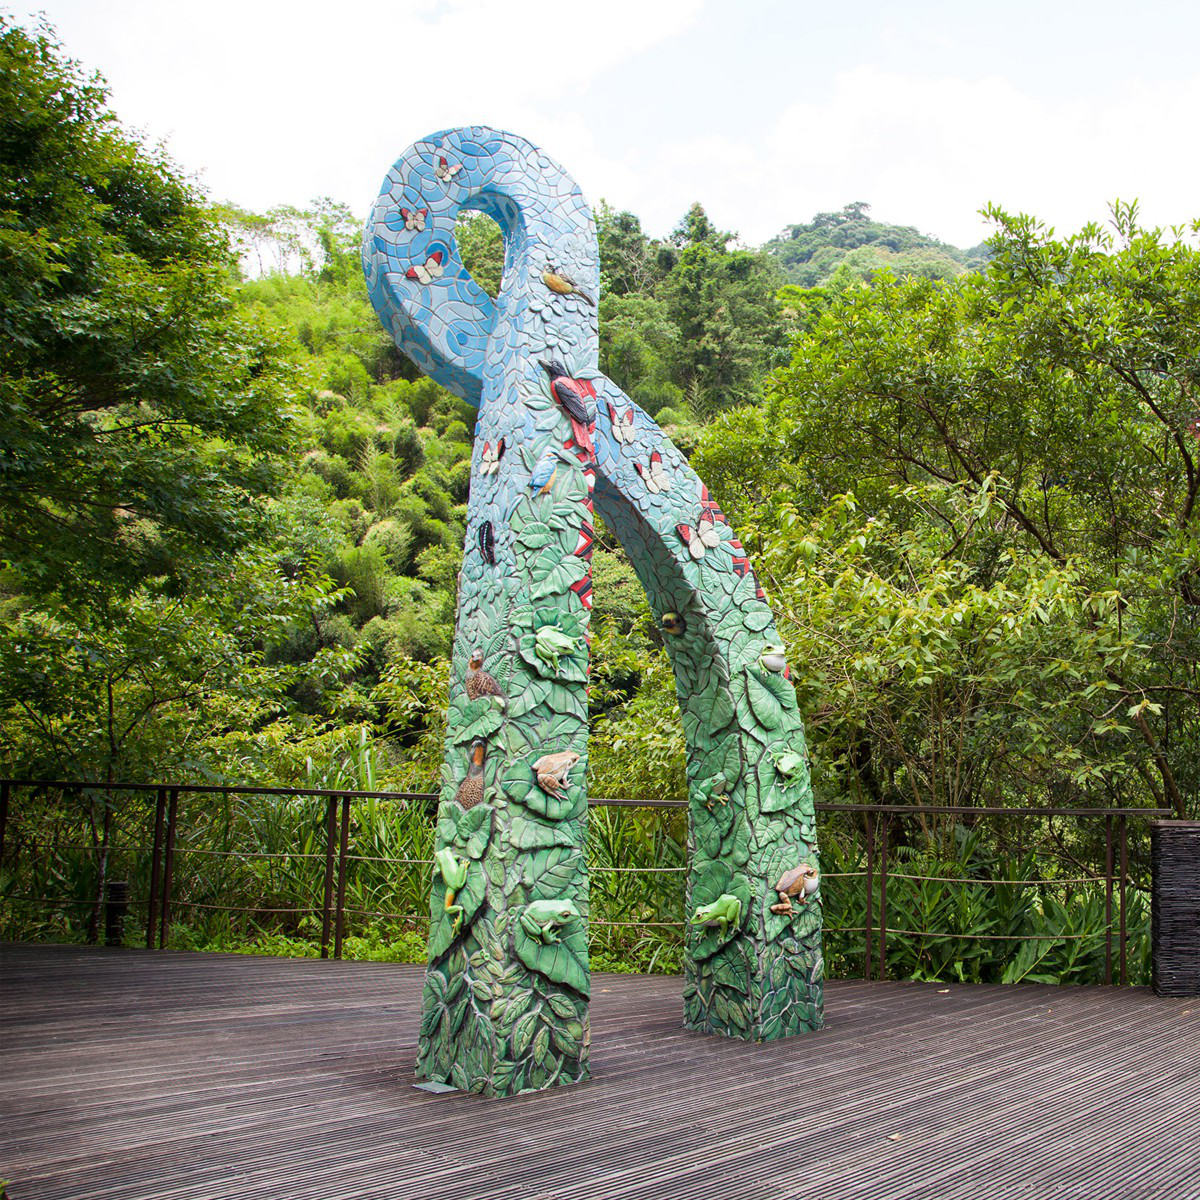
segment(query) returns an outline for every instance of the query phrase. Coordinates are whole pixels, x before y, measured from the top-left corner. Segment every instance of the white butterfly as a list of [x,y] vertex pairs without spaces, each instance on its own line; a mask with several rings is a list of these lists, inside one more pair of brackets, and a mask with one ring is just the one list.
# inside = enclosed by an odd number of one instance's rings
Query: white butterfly
[[695,528],[682,523],[676,525],[676,530],[685,543],[692,558],[698,560],[702,559],[707,551],[716,548],[720,543],[720,536],[709,513],[702,512]]
[[406,271],[407,278],[416,280],[423,284],[429,284],[433,280],[442,276],[444,268],[442,264],[443,254],[440,250],[430,255],[423,264],[415,264]]
[[634,414],[632,408],[628,409],[624,417],[619,417],[613,405],[609,402],[607,406],[613,433],[619,442],[626,445],[631,444],[635,441],[637,435],[634,426]]
[[635,469],[651,493],[656,494],[670,490],[672,483],[671,479],[663,465],[661,455],[657,450],[651,454],[648,466],[644,466],[639,462],[634,463]]
[[438,180],[444,183],[448,183],[452,181],[454,176],[461,170],[462,164],[458,163],[451,165],[444,156],[439,158],[437,164],[435,164],[435,175]]
[[413,231],[420,232],[424,231],[428,208],[409,209],[401,206],[400,211],[405,223],[404,227],[406,231]]
[[494,474],[498,472],[500,461],[505,451],[505,438],[500,438],[494,449],[489,442],[485,442],[482,454],[482,460],[480,468],[480,474]]

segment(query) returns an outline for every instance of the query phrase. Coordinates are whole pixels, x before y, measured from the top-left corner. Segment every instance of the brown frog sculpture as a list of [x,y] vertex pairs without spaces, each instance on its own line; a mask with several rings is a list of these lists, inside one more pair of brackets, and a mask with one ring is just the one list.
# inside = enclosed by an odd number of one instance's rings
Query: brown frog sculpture
[[553,796],[560,797],[563,789],[567,784],[570,771],[580,759],[580,755],[574,752],[565,751],[544,755],[531,765],[540,789]]
[[794,914],[793,897],[800,904],[806,903],[809,897],[817,891],[820,876],[817,869],[809,864],[803,863],[783,874],[775,886],[780,899],[778,903],[771,905],[770,911],[782,915],[790,915]]

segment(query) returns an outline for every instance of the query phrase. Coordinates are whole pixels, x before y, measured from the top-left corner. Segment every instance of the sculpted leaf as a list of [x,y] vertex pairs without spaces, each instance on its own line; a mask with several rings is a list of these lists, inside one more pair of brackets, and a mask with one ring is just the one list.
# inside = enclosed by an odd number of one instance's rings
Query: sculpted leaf
[[752,668],[748,668],[746,674],[747,699],[754,717],[760,726],[767,730],[776,730],[783,721],[783,710],[778,700],[770,689],[766,687],[760,674]]
[[545,942],[533,936],[518,922],[514,929],[514,949],[523,963],[552,982],[562,984],[585,996],[590,995],[590,979],[587,963],[588,948],[582,922],[576,919],[561,928],[556,942]]

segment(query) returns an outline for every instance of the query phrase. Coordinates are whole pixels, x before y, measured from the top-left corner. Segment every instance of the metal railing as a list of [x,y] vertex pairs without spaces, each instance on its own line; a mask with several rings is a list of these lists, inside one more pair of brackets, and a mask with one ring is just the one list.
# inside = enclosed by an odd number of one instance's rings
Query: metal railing
[[[150,850],[148,893],[144,900],[128,902],[147,907],[145,945],[149,950],[168,947],[173,908],[320,916],[320,957],[342,958],[347,915],[347,878],[351,862],[375,862],[421,868],[431,865],[429,859],[351,854],[351,807],[358,801],[381,800],[422,808],[430,820],[436,815],[437,793],[270,787],[243,787],[181,783],[96,783],[74,780],[10,779],[0,780],[0,871],[4,868],[12,789],[21,788],[66,793],[154,794],[151,846],[120,846],[124,852]],[[1138,808],[1000,807],[817,803],[819,815],[842,814],[859,823],[865,844],[864,870],[825,874],[824,879],[864,878],[867,904],[863,926],[826,926],[829,933],[864,935],[863,979],[887,978],[888,937],[943,937],[945,932],[889,926],[889,880],[978,885],[1054,886],[1104,883],[1105,907],[1105,982],[1113,982],[1115,957],[1119,982],[1128,982],[1127,894],[1129,883],[1129,822],[1172,816],[1174,810]],[[322,859],[323,873],[320,908],[275,909],[181,901],[174,897],[181,795],[281,797],[324,801],[323,848],[319,854],[295,852],[231,851],[187,848],[187,854],[245,858]],[[989,818],[1049,820],[1055,818],[1104,823],[1104,870],[1073,878],[988,879],[914,874],[895,870],[890,848],[892,826],[898,821],[946,817],[974,823]],[[591,798],[588,805],[597,808],[687,809],[687,801]],[[592,867],[593,874],[686,874],[686,866]],[[609,921],[592,921],[601,926],[685,929],[683,921]],[[407,922],[428,922],[428,913],[400,913],[353,910],[353,915]],[[971,933],[971,937],[984,940],[1034,941],[1039,935]],[[92,904],[49,897],[22,897],[31,903]],[[98,853],[98,846],[59,846]],[[1055,941],[1084,935],[1054,934]]]
[[[1128,983],[1127,895],[1129,876],[1128,821],[1174,816],[1174,809],[1082,808],[1008,808],[996,806],[973,807],[946,805],[913,806],[876,804],[858,805],[829,803],[816,805],[820,812],[861,812],[865,823],[866,853],[866,907],[864,979],[874,979],[875,938],[877,929],[878,978],[887,978],[888,903],[887,890],[889,877],[921,881],[999,886],[1010,885],[1015,881],[903,874],[889,871],[889,833],[892,816],[944,815],[977,818],[996,817],[1070,818],[1077,820],[1104,820],[1105,833],[1105,982],[1112,984],[1114,945],[1113,908],[1115,895],[1119,914],[1116,937],[1120,984]],[[1058,885],[1100,881],[1098,875],[1072,879],[1022,879],[1020,885]],[[973,933],[975,939],[1032,940],[1039,936],[1030,934],[996,935]],[[893,929],[892,933],[915,937],[939,935],[937,931]],[[1069,940],[1083,935],[1055,934],[1052,940]],[[878,912],[876,925],[875,890],[878,884]],[[1119,845],[1119,874],[1114,848]]]

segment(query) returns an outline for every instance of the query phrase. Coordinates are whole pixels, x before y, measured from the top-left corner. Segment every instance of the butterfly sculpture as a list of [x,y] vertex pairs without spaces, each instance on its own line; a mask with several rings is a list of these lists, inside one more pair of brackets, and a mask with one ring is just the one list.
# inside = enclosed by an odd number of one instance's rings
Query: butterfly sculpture
[[404,230],[411,232],[424,232],[428,212],[427,208],[410,209],[402,206],[399,211],[404,220]]
[[623,416],[619,416],[615,408],[611,403],[607,403],[607,408],[611,423],[613,436],[623,445],[630,445],[635,441],[637,436],[634,424],[634,413],[632,408],[628,409]]
[[437,249],[428,256],[423,264],[417,263],[406,270],[406,277],[426,285],[443,275],[444,268],[443,264],[445,256],[443,250]]
[[456,174],[461,170],[461,163],[450,164],[445,156],[440,156],[435,166],[435,177],[442,183],[447,184],[451,182]]
[[702,511],[694,528],[685,523],[676,524],[676,529],[686,546],[691,557],[696,560],[703,559],[708,550],[714,549],[721,543],[720,535],[714,524],[711,514]]
[[484,442],[482,457],[479,473],[486,475],[493,475],[498,472],[500,463],[505,451],[505,440],[502,436],[493,448],[490,442]]
[[491,521],[485,521],[479,526],[478,535],[478,543],[481,556],[484,562],[490,565],[495,565],[495,541],[493,525]]
[[642,479],[648,491],[655,495],[671,490],[671,480],[664,466],[660,452],[652,451],[648,465],[644,466],[639,462],[634,463],[635,470]]

